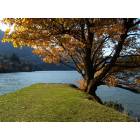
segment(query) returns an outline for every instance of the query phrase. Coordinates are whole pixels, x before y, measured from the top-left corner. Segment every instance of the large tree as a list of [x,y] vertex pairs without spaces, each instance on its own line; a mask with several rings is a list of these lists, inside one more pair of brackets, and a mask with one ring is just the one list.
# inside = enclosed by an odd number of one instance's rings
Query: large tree
[[4,19],[3,22],[10,25],[10,26],[14,26],[14,30],[7,30],[4,37],[3,41],[12,42],[15,47],[28,46],[34,48],[33,52],[41,57],[45,62],[50,63],[62,63],[71,67],[76,68],[78,72],[82,75],[84,82],[84,91],[94,96],[93,97],[101,103],[95,92],[98,86],[107,81],[112,73],[112,68],[118,64],[118,60],[123,56],[128,55],[139,55],[140,51],[139,44],[139,29],[140,19],[99,19],[95,18],[70,19],[56,18],[38,19],[34,18],[24,19]]

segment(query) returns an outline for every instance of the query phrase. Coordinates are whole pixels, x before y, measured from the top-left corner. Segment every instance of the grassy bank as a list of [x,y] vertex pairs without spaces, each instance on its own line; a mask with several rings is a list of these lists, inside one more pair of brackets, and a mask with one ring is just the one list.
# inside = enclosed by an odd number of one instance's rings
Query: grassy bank
[[40,122],[45,121],[59,122],[66,121],[64,122],[75,121],[126,121],[130,121],[129,120],[128,116],[116,111],[115,110],[99,104],[93,100],[89,100],[87,95],[76,89],[69,86],[70,85],[56,84],[36,84],[31,86],[12,93],[0,96],[0,121],[42,121]]

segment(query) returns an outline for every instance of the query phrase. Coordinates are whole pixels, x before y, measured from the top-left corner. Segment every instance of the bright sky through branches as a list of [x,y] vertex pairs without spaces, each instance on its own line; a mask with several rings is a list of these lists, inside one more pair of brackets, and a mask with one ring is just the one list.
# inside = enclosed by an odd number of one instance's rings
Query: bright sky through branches
[[7,25],[0,22],[0,30],[5,31],[9,28],[8,27]]
[[9,27],[11,31],[10,32],[10,33],[14,31],[14,25],[12,26],[11,27],[6,24],[2,23],[2,18],[0,18],[0,30],[4,31],[5,32]]

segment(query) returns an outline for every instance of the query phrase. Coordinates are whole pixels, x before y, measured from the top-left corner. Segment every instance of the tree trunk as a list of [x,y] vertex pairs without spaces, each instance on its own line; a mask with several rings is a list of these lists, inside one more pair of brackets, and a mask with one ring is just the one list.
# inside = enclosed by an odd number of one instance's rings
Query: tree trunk
[[98,85],[96,82],[95,85],[92,79],[89,83],[88,85],[87,83],[86,92],[92,96],[98,103],[103,104],[102,100],[96,95],[96,92]]

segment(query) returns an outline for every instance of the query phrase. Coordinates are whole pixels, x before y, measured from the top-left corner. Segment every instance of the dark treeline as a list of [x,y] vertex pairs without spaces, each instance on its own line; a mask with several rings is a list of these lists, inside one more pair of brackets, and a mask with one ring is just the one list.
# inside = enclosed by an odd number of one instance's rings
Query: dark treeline
[[21,60],[17,55],[13,53],[13,54],[9,56],[5,55],[0,55],[0,73],[13,72],[28,71],[32,71],[33,67],[32,63],[28,62],[24,60]]

